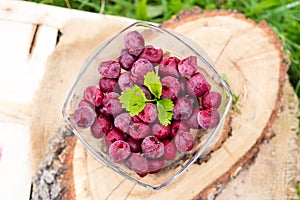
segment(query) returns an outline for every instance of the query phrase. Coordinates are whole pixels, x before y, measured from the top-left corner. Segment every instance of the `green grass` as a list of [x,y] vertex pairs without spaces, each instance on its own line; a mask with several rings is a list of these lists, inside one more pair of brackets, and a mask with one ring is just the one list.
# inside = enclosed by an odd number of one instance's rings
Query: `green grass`
[[29,0],[32,1],[47,4],[92,12],[99,12],[105,14],[115,15],[155,22],[159,23],[169,19],[172,16],[178,14],[178,12],[184,8],[191,8],[195,6],[198,6],[205,10],[217,9],[228,10],[226,9],[235,10],[244,14],[248,17],[257,22],[265,20],[276,33],[283,43],[286,60],[289,64],[289,68],[288,72],[290,80],[298,97],[300,97],[300,12],[300,0]]

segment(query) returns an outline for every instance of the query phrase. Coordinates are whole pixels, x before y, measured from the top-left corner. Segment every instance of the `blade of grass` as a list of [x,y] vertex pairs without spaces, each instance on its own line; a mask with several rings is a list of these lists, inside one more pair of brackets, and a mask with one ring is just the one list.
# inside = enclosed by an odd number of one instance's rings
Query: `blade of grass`
[[147,20],[147,0],[140,0],[137,5],[136,8],[136,18],[140,20]]

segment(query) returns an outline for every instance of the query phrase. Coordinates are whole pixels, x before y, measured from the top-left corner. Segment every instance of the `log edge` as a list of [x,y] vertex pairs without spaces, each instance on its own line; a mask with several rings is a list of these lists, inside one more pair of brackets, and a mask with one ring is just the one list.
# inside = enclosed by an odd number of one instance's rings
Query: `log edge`
[[191,9],[185,9],[181,11],[178,15],[167,21],[162,24],[162,28],[168,28],[172,29],[179,25],[196,20],[200,18],[206,18],[218,16],[230,16],[239,19],[244,20],[254,26],[258,27],[267,35],[270,42],[279,53],[279,57],[281,61],[279,73],[279,88],[276,103],[273,111],[270,116],[267,124],[263,130],[261,136],[249,151],[236,163],[232,166],[230,170],[221,176],[215,181],[210,185],[200,192],[194,199],[208,199],[215,198],[219,194],[226,183],[230,181],[230,179],[235,177],[248,163],[252,163],[256,156],[259,151],[259,147],[261,143],[272,138],[274,136],[274,132],[272,130],[272,125],[277,117],[283,102],[283,90],[286,80],[286,75],[288,68],[288,61],[284,58],[282,45],[276,34],[267,23],[268,22],[262,21],[257,23],[252,20],[247,18],[242,14],[235,11],[229,10],[221,10],[203,11],[198,7]]

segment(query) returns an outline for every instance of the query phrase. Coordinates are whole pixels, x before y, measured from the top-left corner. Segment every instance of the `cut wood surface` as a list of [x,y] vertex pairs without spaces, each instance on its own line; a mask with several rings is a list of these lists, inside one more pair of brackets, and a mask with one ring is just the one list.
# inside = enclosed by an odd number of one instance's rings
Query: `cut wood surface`
[[[164,198],[173,199],[179,199],[208,198],[213,197],[220,192],[224,185],[257,155],[261,143],[272,135],[270,131],[282,102],[283,88],[287,69],[282,55],[281,46],[275,35],[265,22],[257,24],[240,14],[233,12],[216,11],[200,13],[198,10],[183,12],[175,18],[163,24],[163,27],[176,31],[193,39],[205,49],[219,72],[227,75],[229,83],[234,92],[241,96],[238,105],[241,113],[232,113],[231,135],[220,148],[214,151],[206,163],[192,165],[186,173],[170,185],[158,191],[151,191],[137,185],[125,179],[100,163],[85,149],[79,141],[72,142],[73,146],[69,147],[63,157],[70,165],[66,166],[69,171],[62,179],[67,180],[68,184],[60,186],[69,188],[62,195],[71,196],[77,199],[117,199],[121,198],[130,199],[160,199]],[[102,21],[80,20],[70,20],[62,29],[62,36],[56,50],[49,59],[48,66],[44,81],[53,84],[53,88],[41,88],[39,99],[43,98],[43,95],[52,96],[63,101],[66,92],[74,80],[80,66],[89,51],[94,48],[96,44],[109,37],[127,24],[106,23]],[[59,86],[54,85],[58,82],[54,75],[62,74]],[[51,116],[51,112],[43,115],[52,120],[56,118]],[[37,196],[40,188],[37,183],[35,190]],[[83,26],[95,28],[93,29],[84,29]],[[98,29],[94,27],[102,27]]]

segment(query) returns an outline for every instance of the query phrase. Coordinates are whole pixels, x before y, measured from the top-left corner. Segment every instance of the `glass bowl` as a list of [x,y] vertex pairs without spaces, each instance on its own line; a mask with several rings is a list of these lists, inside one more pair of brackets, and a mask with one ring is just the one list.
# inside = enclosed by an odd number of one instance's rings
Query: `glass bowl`
[[[142,22],[137,22],[124,29],[109,40],[103,44],[99,45],[86,60],[83,67],[69,93],[63,106],[62,112],[65,120],[68,125],[73,132],[84,145],[95,157],[117,173],[137,184],[152,190],[158,190],[166,186],[185,172],[195,161],[206,153],[205,150],[209,147],[213,147],[216,141],[214,140],[221,131],[226,116],[229,111],[232,100],[232,95],[230,89],[226,83],[217,72],[203,49],[197,44],[191,40],[177,33],[163,29],[154,25]],[[124,46],[123,39],[126,34],[136,31],[144,38],[145,46],[152,45],[154,48],[163,50],[163,57],[176,56],[180,60],[192,56],[196,57],[196,71],[201,73],[211,87],[210,90],[220,94],[221,98],[220,104],[216,109],[219,114],[219,123],[213,127],[205,128],[200,127],[196,128],[192,128],[188,131],[192,136],[193,142],[193,146],[187,150],[179,150],[180,142],[176,142],[176,137],[168,135],[166,139],[159,138],[159,143],[168,140],[175,146],[175,157],[165,159],[164,155],[160,154],[153,158],[149,158],[142,149],[137,153],[130,152],[127,157],[119,161],[113,161],[110,154],[110,149],[105,141],[108,133],[95,137],[91,133],[91,127],[82,128],[75,122],[73,117],[78,108],[87,87],[92,86],[99,87],[99,80],[104,79],[97,70],[100,63],[111,60],[117,61]],[[153,160],[160,160],[157,165],[151,164],[152,168],[159,165],[156,171],[148,171],[143,174],[135,169],[144,166],[133,166],[129,164],[129,159],[133,159],[134,155],[140,157],[135,161],[137,165],[146,160],[146,170],[150,170],[150,163]],[[200,108],[195,116],[199,115],[199,110],[204,110],[202,100],[203,97],[197,97],[193,104]],[[95,111],[96,115],[92,119],[93,123],[96,123],[98,114],[105,105],[95,106],[91,106]],[[131,134],[121,132],[123,135],[121,139],[127,141]],[[154,124],[149,124],[150,133],[147,134],[147,137],[155,134],[151,131]],[[114,124],[115,115],[108,117],[111,123]],[[144,137],[136,139],[140,144],[144,141]],[[171,131],[175,120],[171,119],[170,123]],[[137,121],[141,121],[141,117],[131,117]],[[156,71],[158,71],[158,64],[153,64]],[[187,91],[186,85],[180,89]],[[163,146],[164,151],[163,153],[167,152],[166,146]],[[190,77],[187,76],[184,80],[189,81]],[[130,121],[130,127],[136,122]],[[185,121],[180,119],[175,121],[180,121],[184,124]],[[123,108],[122,112],[129,112]],[[186,93],[181,96],[189,96]],[[155,147],[162,149],[159,145]],[[121,73],[125,70],[121,68]],[[175,103],[176,99],[171,101]],[[104,97],[107,94],[103,93]],[[113,125],[109,128],[112,129]]]

